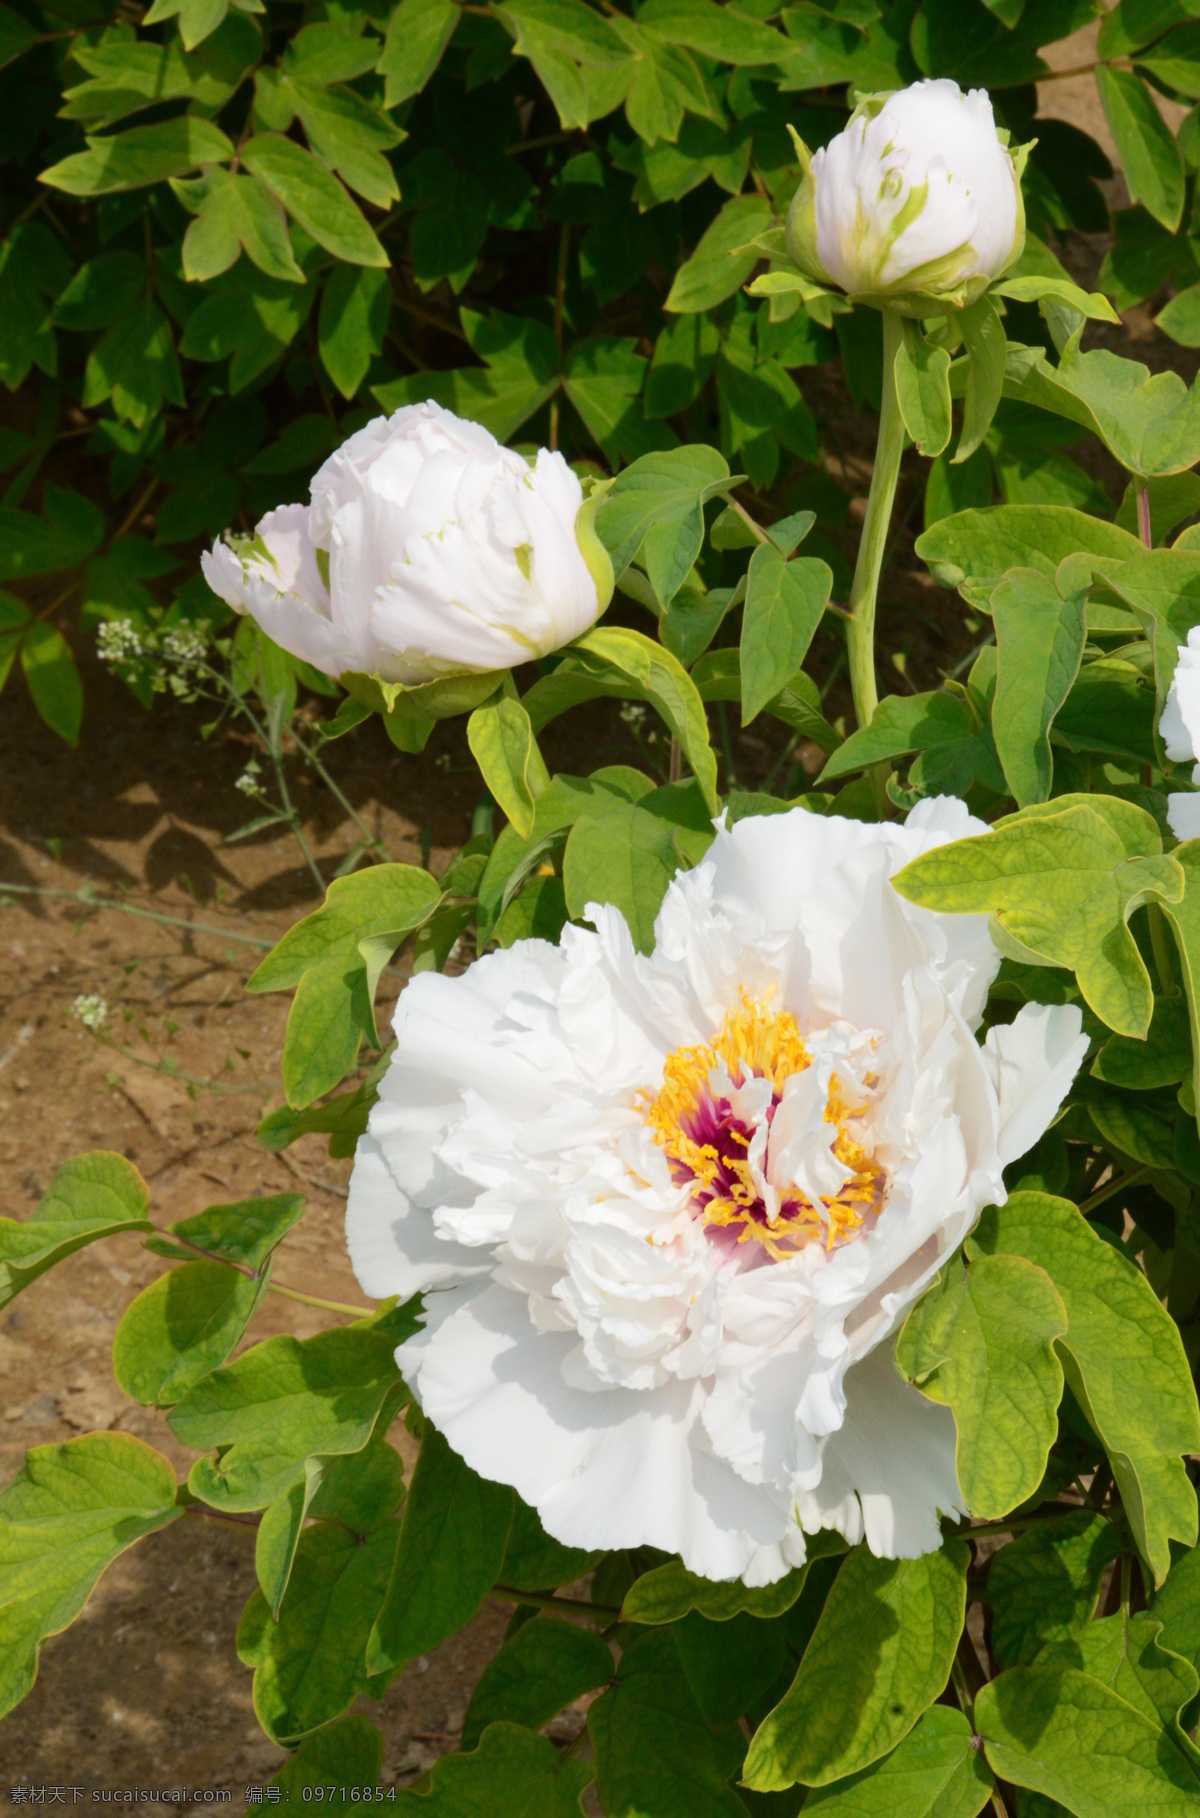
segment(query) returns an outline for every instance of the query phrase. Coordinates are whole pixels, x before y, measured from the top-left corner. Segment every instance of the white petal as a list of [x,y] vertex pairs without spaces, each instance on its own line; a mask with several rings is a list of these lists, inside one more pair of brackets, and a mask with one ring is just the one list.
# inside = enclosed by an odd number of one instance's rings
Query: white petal
[[1005,1166],[1027,1153],[1053,1121],[1087,1052],[1088,1038],[1082,1034],[1082,1012],[1077,1005],[1051,1006],[1025,1005],[1010,1025],[997,1025],[987,1032],[984,1051],[999,1103],[999,1126],[996,1147],[1001,1164]]
[[939,1515],[966,1514],[955,1470],[956,1428],[951,1410],[929,1401],[899,1377],[891,1346],[883,1346],[858,1365],[846,1377],[847,1406],[844,1425],[825,1442],[820,1484],[797,1493],[797,1504],[805,1527],[838,1526],[853,1543],[858,1537],[853,1501],[861,1508],[862,1532],[873,1553],[886,1558],[915,1557],[941,1546]]
[[1176,792],[1168,795],[1166,808],[1168,824],[1176,839],[1182,842],[1200,837],[1200,792]]
[[453,1314],[437,1333],[420,1369],[419,1390],[423,1407],[451,1444],[480,1475],[511,1484],[539,1513],[548,1532],[565,1544],[587,1548],[650,1545],[681,1554],[689,1569],[714,1579],[740,1576],[761,1548],[781,1545],[788,1526],[786,1503],[741,1482],[712,1456],[697,1418],[704,1394],[699,1383],[676,1383],[652,1392],[582,1393],[567,1386],[562,1368],[573,1342],[568,1336],[532,1334],[520,1298],[492,1287]]

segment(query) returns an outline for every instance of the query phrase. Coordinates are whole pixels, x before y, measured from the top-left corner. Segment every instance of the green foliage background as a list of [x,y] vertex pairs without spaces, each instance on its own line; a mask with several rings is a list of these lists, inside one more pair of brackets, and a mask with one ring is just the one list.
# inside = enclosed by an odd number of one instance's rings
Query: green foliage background
[[[76,613],[89,634],[104,617],[217,616],[194,564],[198,542],[298,495],[323,455],[372,413],[431,395],[505,438],[554,443],[605,470],[682,439],[716,444],[757,491],[835,522],[847,503],[822,472],[818,368],[840,360],[854,398],[878,404],[878,319],[755,301],[741,292],[756,259],[729,257],[785,209],[797,179],[787,122],[817,146],[844,123],[849,91],[895,87],[928,73],[988,85],[1014,141],[1039,140],[1025,181],[1030,227],[1043,238],[1110,226],[1097,181],[1111,173],[1100,147],[1072,126],[1035,118],[1043,49],[1093,18],[1100,0],[904,0],[719,4],[712,0],[649,0],[635,8],[540,0],[481,6],[434,0],[302,6],[197,0],[140,8],[94,0],[17,1],[0,9],[0,380],[17,395],[0,431],[0,674],[20,666],[42,714],[66,738],[79,737],[83,698],[68,646]],[[1103,283],[1120,307],[1174,284],[1160,326],[1186,346],[1200,342],[1200,271],[1192,246],[1194,119],[1173,139],[1151,104],[1147,83],[1188,100],[1200,90],[1200,48],[1185,5],[1163,2],[1106,20],[1098,80],[1135,205],[1118,216]],[[1102,506],[1098,489],[1053,441],[1014,414],[962,473],[940,469],[936,507],[1003,497]]]

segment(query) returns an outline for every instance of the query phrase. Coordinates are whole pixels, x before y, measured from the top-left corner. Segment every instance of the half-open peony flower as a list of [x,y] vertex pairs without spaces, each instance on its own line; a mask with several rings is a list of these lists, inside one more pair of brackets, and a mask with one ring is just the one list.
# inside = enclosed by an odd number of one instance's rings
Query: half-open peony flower
[[482,428],[429,401],[374,420],[352,436],[324,463],[311,484],[311,505],[293,504],[267,513],[251,538],[226,537],[201,558],[212,591],[238,611],[251,614],[277,644],[332,676],[357,671],[411,687],[451,674],[500,671],[548,653],[587,631],[605,608],[612,594],[611,564],[591,529],[580,481],[561,454],[542,449],[533,466]]
[[940,78],[916,83],[899,92],[862,96],[845,128],[812,156],[789,210],[786,239],[790,258],[809,276],[850,293],[883,299],[909,291],[938,296],[973,282],[977,291],[1002,274],[1020,255],[1024,242],[1024,213],[1019,179],[1025,153],[1011,151],[997,132],[987,91],[974,89],[964,94],[952,79]]
[[[1192,783],[1200,785],[1200,740],[1200,626],[1189,631],[1187,642],[1179,648],[1175,672],[1160,721],[1160,733],[1167,756],[1175,763],[1193,762]],[[1181,841],[1200,837],[1200,793],[1178,791],[1167,797],[1167,819],[1173,833]]]
[[351,1258],[371,1296],[425,1294],[425,1325],[396,1355],[425,1411],[477,1473],[512,1484],[560,1541],[591,1549],[649,1545],[677,1553],[698,1574],[768,1583],[805,1557],[805,1532],[831,1526],[889,1557],[937,1548],[940,1514],[960,1511],[953,1415],[902,1381],[893,1339],[903,1316],[987,1204],[1004,1201],[1003,1168],[1033,1145],[1055,1115],[1086,1049],[1077,1007],[1030,1007],[976,1041],[987,990],[1000,961],[983,917],[944,917],[907,905],[888,880],[904,863],[946,840],[987,831],[958,800],[923,802],[900,828],[792,812],[721,828],[704,862],[672,882],[660,911],[653,955],[640,957],[618,912],[593,905],[595,932],[570,926],[557,946],[531,939],[482,958],[457,979],[425,972],[404,988],[396,1013],[397,1047],[357,1154],[346,1224]]

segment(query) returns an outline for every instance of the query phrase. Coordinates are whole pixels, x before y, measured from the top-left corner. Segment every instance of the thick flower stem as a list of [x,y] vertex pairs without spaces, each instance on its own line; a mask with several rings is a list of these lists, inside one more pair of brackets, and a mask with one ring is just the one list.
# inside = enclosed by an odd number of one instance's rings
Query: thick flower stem
[[896,310],[883,310],[883,386],[877,448],[864,523],[849,601],[851,616],[846,635],[850,678],[856,716],[860,729],[870,724],[878,701],[875,674],[874,639],[877,593],[886,547],[905,436],[895,382],[895,363],[902,336],[902,318]]

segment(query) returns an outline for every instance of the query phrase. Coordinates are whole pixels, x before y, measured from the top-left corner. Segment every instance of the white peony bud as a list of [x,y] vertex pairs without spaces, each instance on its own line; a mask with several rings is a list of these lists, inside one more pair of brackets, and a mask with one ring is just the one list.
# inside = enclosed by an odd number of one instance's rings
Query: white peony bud
[[952,79],[922,80],[899,92],[862,97],[843,131],[812,155],[788,215],[788,255],[805,274],[855,295],[881,301],[910,292],[937,297],[964,290],[968,301],[1016,262],[1024,243],[1024,214],[1020,185],[1024,147],[1012,152],[996,127],[988,93],[977,89],[964,94]]
[[220,539],[201,561],[210,588],[237,611],[250,614],[277,644],[332,676],[356,672],[413,687],[448,675],[501,671],[550,652],[584,633],[602,613],[612,595],[612,566],[593,532],[580,481],[560,454],[541,449],[533,466],[476,423],[464,421],[431,401],[376,419],[352,436],[322,465],[311,485],[311,505],[287,505],[265,515],[252,538]]

